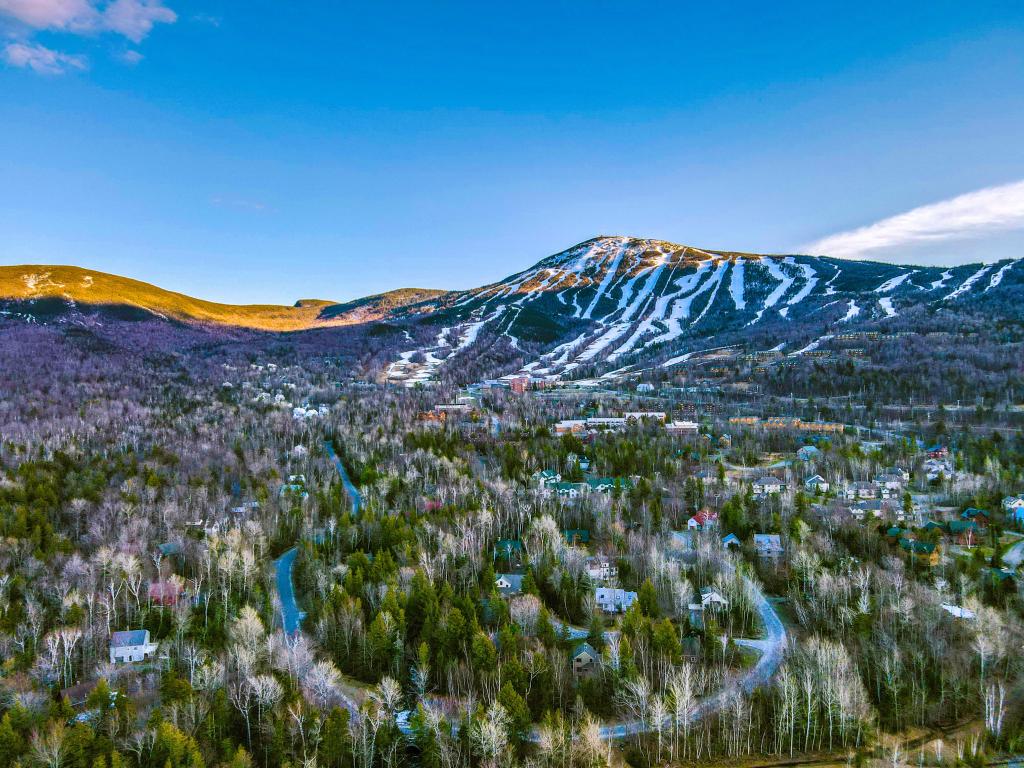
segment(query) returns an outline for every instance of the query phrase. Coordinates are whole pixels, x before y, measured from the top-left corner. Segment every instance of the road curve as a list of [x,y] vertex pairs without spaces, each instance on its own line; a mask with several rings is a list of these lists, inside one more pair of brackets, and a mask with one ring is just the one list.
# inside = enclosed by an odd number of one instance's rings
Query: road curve
[[[760,656],[755,666],[741,675],[731,679],[721,688],[698,702],[689,716],[689,724],[693,723],[724,708],[737,692],[750,694],[757,688],[768,684],[782,663],[788,637],[786,630],[779,616],[758,585],[750,580],[746,580],[756,593],[755,604],[765,629],[766,637],[762,639],[735,639],[736,644],[760,651]],[[600,730],[602,739],[613,740],[656,730],[655,724],[640,719],[602,726]],[[539,732],[534,732],[529,735],[532,742],[539,738]],[[662,729],[671,727],[671,718],[662,723]]]

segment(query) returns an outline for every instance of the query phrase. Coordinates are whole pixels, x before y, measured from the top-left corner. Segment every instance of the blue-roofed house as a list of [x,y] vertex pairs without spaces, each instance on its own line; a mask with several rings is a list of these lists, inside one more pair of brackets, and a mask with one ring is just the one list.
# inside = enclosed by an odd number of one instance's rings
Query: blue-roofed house
[[1012,517],[1017,523],[1024,523],[1024,494],[1016,494],[1018,495],[1005,497],[1002,501],[1002,506],[1007,515]]
[[495,586],[499,593],[506,597],[522,593],[523,574],[502,573],[496,575]]
[[150,630],[129,630],[112,632],[109,646],[110,663],[128,663],[148,660],[154,656],[158,647],[157,643],[150,642]]
[[816,459],[820,454],[820,449],[814,446],[805,445],[798,449],[796,453],[798,460],[808,462]]
[[563,538],[568,546],[587,545],[590,541],[590,531],[586,529],[567,529],[562,531]]

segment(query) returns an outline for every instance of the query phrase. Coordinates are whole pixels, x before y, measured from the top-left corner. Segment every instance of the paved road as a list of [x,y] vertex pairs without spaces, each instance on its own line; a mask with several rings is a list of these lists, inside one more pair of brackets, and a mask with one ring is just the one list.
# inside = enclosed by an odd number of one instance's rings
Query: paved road
[[[296,546],[285,552],[278,560],[274,561],[276,586],[280,597],[283,629],[286,637],[294,637],[302,632],[301,624],[306,615],[298,606],[295,589],[293,570],[298,551]],[[352,512],[353,516],[359,512],[362,502],[361,494],[351,481],[341,461],[337,456],[330,442],[325,440],[324,446],[328,455],[335,466],[352,503]],[[354,721],[359,715],[358,705],[350,698],[339,691],[340,704],[349,711],[351,717]]]
[[1005,566],[1014,569],[1020,566],[1024,558],[1024,537],[1021,540],[1006,550],[1003,555],[1002,560]]
[[[736,644],[758,650],[761,655],[754,667],[743,674],[730,680],[716,692],[700,700],[691,713],[689,720],[691,724],[724,708],[736,692],[750,693],[769,682],[782,662],[787,640],[787,633],[776,611],[760,589],[755,586],[756,596],[756,607],[764,625],[767,637],[763,639],[735,639]],[[655,729],[653,724],[638,720],[601,727],[601,736],[606,740],[623,738]],[[666,720],[662,727],[671,727],[671,720]]]
[[360,493],[349,477],[343,463],[337,455],[333,447],[332,441],[324,441],[325,451],[337,470],[343,485],[352,503],[352,515],[355,516],[359,513],[362,503],[362,498]]
[[285,634],[290,637],[300,631],[302,619],[307,615],[298,606],[294,587],[293,572],[293,566],[298,552],[297,548],[293,547],[285,552],[278,560],[274,561],[276,586],[280,597],[282,613],[282,621]]

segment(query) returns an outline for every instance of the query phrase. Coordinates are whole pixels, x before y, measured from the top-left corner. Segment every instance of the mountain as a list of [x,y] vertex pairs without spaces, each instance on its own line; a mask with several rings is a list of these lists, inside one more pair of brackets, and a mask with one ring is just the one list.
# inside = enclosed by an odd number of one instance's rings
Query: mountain
[[343,330],[345,349],[359,356],[359,350],[388,380],[409,385],[447,378],[459,381],[498,375],[522,375],[550,379],[612,378],[653,369],[670,369],[699,351],[730,345],[796,358],[814,352],[834,338],[859,329],[925,332],[949,328],[966,321],[1021,323],[1024,297],[1024,270],[1017,259],[947,268],[906,266],[801,255],[762,255],[693,247],[650,239],[604,236],[585,241],[496,283],[465,291],[402,289],[343,303],[308,298],[290,306],[233,306],[203,301],[133,280],[72,267],[28,266],[0,268],[0,314],[10,319],[52,323],[118,322],[160,318],[199,330],[244,329],[274,338],[286,330],[295,344],[324,345]]
[[654,364],[669,367],[697,348],[754,340],[793,354],[812,351],[815,341],[847,329],[879,324],[896,325],[902,316],[956,309],[984,300],[999,311],[1019,320],[1024,273],[1014,260],[949,268],[904,266],[801,255],[761,255],[692,247],[656,240],[625,237],[600,237],[578,244],[500,282],[469,291],[448,294],[428,307],[411,304],[396,314],[430,330],[415,337],[423,342],[407,345],[387,371],[390,378],[416,384],[435,378],[445,360],[471,348],[476,359],[489,347],[505,347],[494,359],[518,359],[522,362],[505,372],[549,378],[577,377],[588,374],[631,371]]
[[444,292],[424,289],[402,289],[344,304],[318,299],[303,299],[291,306],[265,305],[230,305],[210,302],[166,290],[141,281],[71,266],[24,265],[0,268],[0,311],[28,319],[105,317],[125,319],[155,317],[187,323],[250,329],[262,331],[296,331],[355,324],[381,319],[409,303],[418,303]]

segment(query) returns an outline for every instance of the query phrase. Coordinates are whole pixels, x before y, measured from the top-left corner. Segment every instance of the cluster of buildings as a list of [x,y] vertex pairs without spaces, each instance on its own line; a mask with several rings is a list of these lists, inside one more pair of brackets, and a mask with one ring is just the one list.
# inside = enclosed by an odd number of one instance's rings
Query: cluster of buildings
[[551,470],[541,470],[532,476],[533,485],[546,497],[556,496],[561,499],[573,500],[592,493],[608,494],[617,488],[623,490],[628,490],[634,488],[634,482],[632,478],[610,477],[590,477],[581,482],[563,482],[561,474]]
[[555,435],[574,434],[601,431],[619,431],[645,421],[654,421],[664,424],[667,420],[667,413],[659,411],[638,411],[634,412],[628,412],[619,417],[590,417],[582,419],[563,419],[554,424]]
[[761,429],[772,431],[795,431],[811,433],[842,433],[846,427],[841,423],[816,421],[810,422],[791,417],[774,417],[762,418],[755,416],[740,416],[729,418],[729,425],[736,428]]

